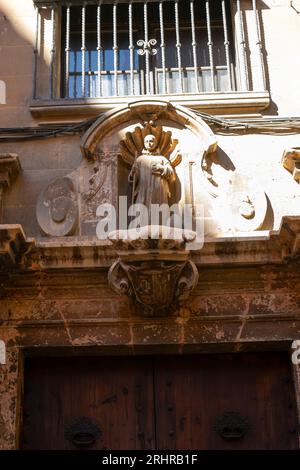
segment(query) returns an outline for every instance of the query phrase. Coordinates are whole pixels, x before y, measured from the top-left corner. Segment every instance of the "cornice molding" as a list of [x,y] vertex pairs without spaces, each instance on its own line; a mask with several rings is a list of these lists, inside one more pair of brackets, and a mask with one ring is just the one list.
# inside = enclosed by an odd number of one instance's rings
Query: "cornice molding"
[[[6,272],[8,268],[36,271],[56,269],[60,270],[77,269],[99,269],[108,270],[116,259],[117,255],[111,241],[102,241],[87,237],[62,237],[49,239],[37,239],[27,238],[20,225],[0,225],[0,261],[1,271]],[[202,250],[190,252],[190,259],[197,265],[200,271],[202,266],[229,266],[256,265],[286,263],[294,260],[297,261],[300,254],[300,216],[284,216],[279,231],[253,232],[246,236],[242,233],[229,237],[206,239]],[[159,256],[172,257],[172,250],[161,250]],[[138,255],[138,250],[134,253]]]
[[[185,106],[198,111],[204,111],[208,113],[225,115],[228,114],[251,114],[256,113],[268,108],[270,101],[270,97],[269,92],[264,91],[260,92],[237,92],[224,93],[220,92],[212,93],[205,93],[194,95],[190,94],[162,95],[157,95],[155,100],[164,100],[169,102],[174,106],[178,105]],[[37,100],[33,100],[30,105],[30,110],[33,116],[37,118],[43,118],[54,117],[61,118],[67,117],[69,121],[78,122],[78,117],[93,117],[114,109],[120,106],[126,106],[133,102],[137,102],[140,98],[134,97],[109,97],[99,99],[95,98],[85,99]],[[145,101],[146,96],[141,96],[140,101]]]

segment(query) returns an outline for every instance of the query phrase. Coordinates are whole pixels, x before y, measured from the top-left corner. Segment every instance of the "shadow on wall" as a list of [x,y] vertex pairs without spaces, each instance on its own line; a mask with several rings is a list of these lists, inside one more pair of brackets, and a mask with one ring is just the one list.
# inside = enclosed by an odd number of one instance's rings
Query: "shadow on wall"
[[[259,31],[261,48],[262,61],[264,70],[266,90],[270,91],[270,80],[268,64],[268,53],[265,44],[265,38],[263,20],[261,11],[271,9],[265,2],[261,0],[257,0],[256,4],[257,8],[257,19]],[[252,2],[248,1],[247,3],[243,1],[243,9],[242,13],[243,21],[243,25],[245,36],[246,57],[247,61],[247,65],[249,76],[249,85],[250,89],[253,89],[253,79],[251,64],[251,55],[249,43],[249,35],[246,18],[246,12],[249,11],[253,12],[253,6]],[[270,104],[267,110],[262,113],[268,115],[278,115],[278,108],[276,104],[271,99]],[[254,21],[254,15],[253,18]]]

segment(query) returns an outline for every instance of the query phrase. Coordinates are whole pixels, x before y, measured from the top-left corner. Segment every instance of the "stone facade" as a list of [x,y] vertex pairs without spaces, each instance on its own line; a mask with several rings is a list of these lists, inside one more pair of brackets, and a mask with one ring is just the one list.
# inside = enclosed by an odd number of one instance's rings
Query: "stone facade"
[[[222,97],[200,97],[198,104],[187,102],[187,106],[163,99],[143,97],[110,104],[82,102],[69,105],[32,100],[36,17],[32,0],[0,1],[0,78],[5,84],[5,104],[0,96],[0,128],[43,126],[61,126],[91,118],[95,119],[85,131],[34,140],[2,139],[0,134],[0,200],[1,205],[0,246],[0,339],[6,344],[6,362],[0,365],[0,449],[18,449],[22,407],[23,361],[28,350],[52,354],[160,354],[169,353],[288,350],[293,340],[300,339],[300,305],[299,282],[300,187],[296,176],[300,128],[286,124],[261,128],[261,120],[300,116],[299,60],[300,22],[300,1],[268,0],[258,3],[259,20],[263,28],[262,46],[267,89],[262,93],[266,102],[258,104],[257,93],[245,93],[243,98],[232,93]],[[127,194],[127,174],[120,163],[120,141],[137,126],[142,130],[146,124],[134,112],[152,121],[159,110],[162,114],[156,122],[180,142],[183,162],[175,168],[187,201],[191,184],[194,197],[205,206],[204,247],[187,253],[179,245],[142,246],[138,243],[129,249],[115,240],[99,240],[96,235],[98,205],[104,202],[117,205],[118,196]],[[197,285],[194,276],[183,303],[170,303],[167,314],[154,316],[142,310],[136,296],[109,287],[108,272],[117,260],[129,263],[154,262],[185,263],[187,259],[198,270]],[[257,123],[257,127],[222,128],[215,123],[206,122],[195,113],[195,109],[240,122]],[[233,196],[243,192],[251,199],[242,202],[255,207],[248,219],[239,213],[236,219],[231,217],[235,202]],[[241,1],[250,44],[255,43],[249,0]],[[46,50],[40,59],[40,88],[49,77],[49,58]],[[295,366],[294,381],[299,410],[299,368]],[[252,56],[252,80],[255,81],[257,64]],[[165,289],[176,289],[179,277]],[[116,275],[110,286],[120,281]]]

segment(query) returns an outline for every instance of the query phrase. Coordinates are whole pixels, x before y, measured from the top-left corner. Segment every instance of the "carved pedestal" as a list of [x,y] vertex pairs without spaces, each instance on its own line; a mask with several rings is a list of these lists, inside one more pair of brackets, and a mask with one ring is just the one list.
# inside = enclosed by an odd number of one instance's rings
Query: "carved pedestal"
[[[198,282],[198,270],[194,263],[188,259],[189,252],[185,247],[186,240],[191,241],[195,235],[192,231],[187,233],[180,229],[182,239],[178,239],[178,232],[176,239],[165,239],[160,235],[157,239],[145,238],[145,230],[147,233],[147,226],[143,232],[133,238],[129,229],[127,239],[122,232],[113,232],[109,237],[115,246],[119,257],[111,267],[108,276],[109,285],[114,291],[122,295],[128,294],[145,316],[159,316],[168,314],[172,309],[176,309],[184,303]],[[148,231],[151,233],[151,226]]]

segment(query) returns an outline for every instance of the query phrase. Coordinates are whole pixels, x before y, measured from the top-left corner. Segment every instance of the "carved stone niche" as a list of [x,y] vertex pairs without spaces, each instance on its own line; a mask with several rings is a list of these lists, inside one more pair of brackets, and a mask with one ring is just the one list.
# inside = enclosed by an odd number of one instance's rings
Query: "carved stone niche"
[[[112,232],[109,237],[117,252],[118,258],[109,270],[108,281],[111,288],[118,294],[131,296],[138,309],[146,316],[162,316],[167,314],[183,305],[198,282],[198,270],[194,263],[189,259],[189,252],[185,247],[186,243],[194,241],[195,232],[176,229],[176,233],[163,236],[163,226],[141,227],[138,235],[136,230],[128,230],[126,234],[120,233],[120,231]],[[154,239],[152,233],[157,232]]]
[[292,175],[294,180],[298,183],[300,183],[300,147],[294,147],[284,151],[281,162],[284,168],[289,171]]
[[[212,152],[216,149],[216,139],[208,126],[192,112],[179,106],[174,107],[170,103],[157,100],[135,102],[101,115],[82,137],[81,148],[83,159],[79,167],[64,177],[49,183],[39,196],[36,207],[37,221],[43,234],[52,237],[61,237],[74,235],[96,237],[97,209],[100,204],[110,203],[118,210],[119,196],[127,196],[130,202],[131,189],[128,179],[135,154],[142,150],[143,142],[138,140],[137,133],[143,136],[152,132],[158,140],[162,156],[169,158],[176,171],[175,192],[172,191],[174,202],[184,203],[188,200],[191,204],[193,195],[189,180],[198,176],[189,174],[189,158],[201,158],[204,154]],[[132,148],[133,154],[126,149],[131,142],[131,138],[136,138],[136,147]],[[182,146],[182,154],[177,147],[178,141]],[[126,148],[121,146],[123,141]]]

